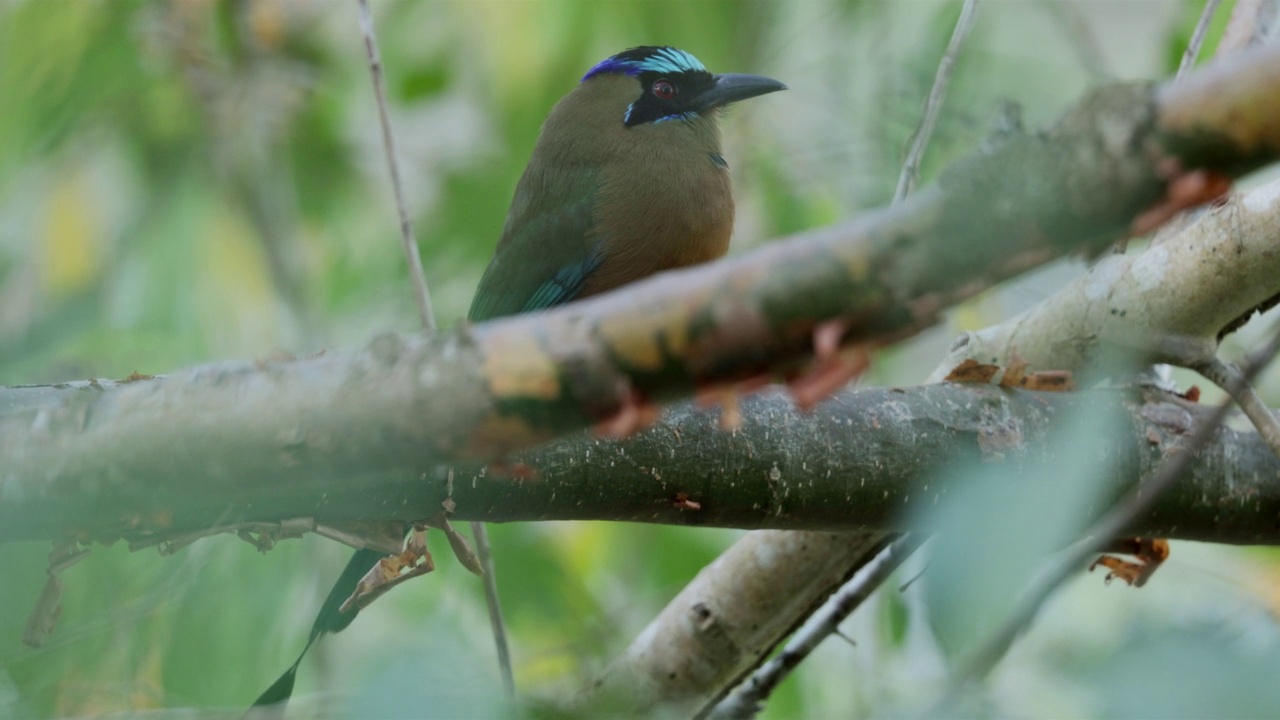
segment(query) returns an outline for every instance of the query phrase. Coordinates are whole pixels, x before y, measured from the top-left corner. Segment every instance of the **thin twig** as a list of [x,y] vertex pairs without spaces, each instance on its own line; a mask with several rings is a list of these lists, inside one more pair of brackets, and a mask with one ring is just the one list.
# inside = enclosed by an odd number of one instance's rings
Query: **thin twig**
[[1215,357],[1192,368],[1227,392],[1253,424],[1264,442],[1280,458],[1280,422],[1257,393],[1252,383],[1246,381],[1242,376],[1240,369],[1233,364]]
[[957,56],[971,29],[978,0],[965,0],[948,45],[936,72],[934,80],[920,123],[913,136],[912,145],[904,163],[893,198],[893,204],[897,204],[911,192],[918,178],[919,167],[926,148],[933,134]]
[[498,595],[493,559],[485,523],[473,521],[470,525],[477,552],[483,571],[483,582],[494,640],[505,691],[509,697],[514,697],[515,688],[505,623]]
[[1199,54],[1209,26],[1221,0],[1207,0],[1191,36],[1183,55],[1175,79],[1182,77],[1193,65]]
[[437,327],[429,291],[412,226],[407,211],[398,167],[396,146],[390,121],[381,62],[372,14],[367,0],[357,0],[361,28],[378,108],[385,153],[399,217],[402,245],[408,263],[417,302],[418,310],[424,327],[431,331]]
[[[1227,417],[1232,402],[1228,399],[1219,405],[1188,439],[1180,452],[1171,452],[1154,477],[1127,496],[1085,533],[1086,541],[1079,543],[1064,553],[1057,563],[1030,588],[1004,623],[954,676],[942,698],[924,717],[936,717],[954,709],[962,694],[971,684],[985,677],[1004,655],[1020,633],[1031,624],[1039,610],[1052,594],[1070,577],[1086,565],[1088,560],[1121,534],[1137,518],[1149,512],[1159,499],[1189,467],[1198,453],[1213,437]],[[1280,332],[1277,332],[1267,346],[1251,357],[1241,373],[1241,379],[1247,384],[1280,350]],[[1240,386],[1233,384],[1230,394],[1238,394]]]
[[783,650],[754,672],[751,677],[711,710],[707,717],[721,720],[730,718],[741,719],[754,717],[761,709],[761,704],[786,677],[805,660],[818,645],[832,634],[841,635],[838,626],[858,607],[925,541],[926,536],[918,532],[901,537],[883,549],[875,558],[865,565],[814,614],[787,644]]
[[[399,217],[403,250],[408,264],[421,320],[426,330],[434,330],[437,326],[429,291],[418,248],[406,207],[398,168],[396,148],[386,98],[385,83],[372,14],[367,0],[357,0],[361,28],[377,101],[386,157]],[[494,564],[486,528],[482,522],[472,522],[471,527],[477,551],[484,572],[483,583],[500,670],[507,696],[514,697],[514,680],[505,625],[498,596]]]

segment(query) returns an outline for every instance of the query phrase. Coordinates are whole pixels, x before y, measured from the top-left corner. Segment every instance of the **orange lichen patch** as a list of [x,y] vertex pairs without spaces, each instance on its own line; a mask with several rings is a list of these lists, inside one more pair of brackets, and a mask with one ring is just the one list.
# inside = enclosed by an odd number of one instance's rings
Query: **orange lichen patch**
[[724,384],[713,386],[699,390],[695,396],[695,404],[701,407],[712,407],[718,404],[721,408],[719,423],[719,429],[730,431],[739,429],[742,424],[742,415],[739,402],[740,393],[747,392],[769,382],[769,376],[760,376],[741,383]]
[[153,375],[140,374],[136,369],[129,376],[119,381],[122,384],[154,379]]
[[1192,385],[1183,393],[1178,395],[1189,402],[1198,403],[1201,396],[1201,389],[1196,385]]
[[815,328],[813,338],[815,358],[813,366],[803,374],[789,380],[787,384],[796,405],[803,410],[811,408],[837,390],[861,375],[870,366],[870,358],[867,346],[859,344],[841,348],[839,344],[847,327],[844,320],[836,320],[820,324]]
[[501,456],[513,450],[525,448],[551,440],[555,436],[546,430],[533,426],[522,418],[496,414],[490,414],[479,423],[466,442],[464,452],[467,456],[479,458]]
[[999,367],[995,365],[981,364],[972,359],[967,359],[958,365],[944,378],[944,382],[961,383],[975,383],[984,384],[989,383],[999,371]]
[[1027,372],[1029,368],[1029,363],[1013,349],[1010,358],[1000,382],[1000,385],[1004,387],[1016,387],[1021,386],[1027,376]]
[[557,364],[534,335],[513,330],[506,332],[496,332],[486,336],[483,343],[483,372],[491,393],[496,399],[511,398],[530,398],[550,401],[558,398],[561,391]]
[[1225,174],[1203,169],[1183,172],[1176,161],[1171,161],[1160,171],[1169,178],[1165,197],[1157,204],[1149,208],[1134,219],[1130,229],[1130,236],[1142,236],[1154,230],[1176,215],[1184,210],[1221,199],[1231,190],[1232,179]]
[[1025,389],[1046,392],[1069,392],[1075,390],[1074,377],[1070,371],[1061,370],[1059,371],[1039,371],[1028,374],[1020,381],[1020,387]]
[[701,503],[691,500],[689,495],[684,492],[677,492],[673,503],[673,507],[683,510],[692,510],[696,511],[701,509]]
[[[1004,371],[999,384],[1004,387],[1016,387],[1024,389],[1045,392],[1064,392],[1076,389],[1071,371],[1047,371],[1027,372],[1028,364],[1015,353],[1008,366]],[[945,382],[988,384],[1001,371],[997,365],[982,364],[972,359],[967,359],[958,365],[944,378]]]
[[[489,462],[486,466],[486,476],[524,480],[536,480],[540,477],[537,469],[524,463],[500,461]],[[447,508],[451,513],[453,508]]]
[[721,400],[721,413],[719,419],[719,426],[721,430],[732,431],[741,428],[742,424],[742,415],[739,400],[739,396],[734,392],[727,392],[722,395]]
[[620,361],[632,369],[644,372],[654,372],[660,370],[667,360],[668,355],[681,356],[687,351],[689,343],[687,313],[674,303],[668,303],[658,312],[628,312],[603,319],[596,332],[607,343],[610,350]]
[[592,429],[596,436],[624,439],[653,425],[657,422],[660,412],[659,406],[646,400],[638,392],[631,390],[625,397],[621,407],[613,417],[595,425]]
[[1136,558],[1136,562],[1125,561],[1105,554],[1089,566],[1090,572],[1100,565],[1110,570],[1105,579],[1108,584],[1114,579],[1119,578],[1132,587],[1143,587],[1156,570],[1171,555],[1167,539],[1159,538],[1143,538],[1137,537],[1117,541],[1106,551],[1131,555]]

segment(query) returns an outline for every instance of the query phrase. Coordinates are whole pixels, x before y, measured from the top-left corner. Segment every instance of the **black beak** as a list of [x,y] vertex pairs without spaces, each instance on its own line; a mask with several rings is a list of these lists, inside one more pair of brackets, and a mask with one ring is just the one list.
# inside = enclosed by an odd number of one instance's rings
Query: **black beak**
[[701,111],[723,106],[738,101],[786,89],[786,85],[774,79],[754,75],[733,73],[716,75],[714,85],[694,100],[694,110]]

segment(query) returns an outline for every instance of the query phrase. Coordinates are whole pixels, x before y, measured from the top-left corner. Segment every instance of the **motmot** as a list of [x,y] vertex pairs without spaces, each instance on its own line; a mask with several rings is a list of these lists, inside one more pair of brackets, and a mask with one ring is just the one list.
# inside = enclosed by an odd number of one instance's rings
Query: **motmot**
[[[477,288],[467,318],[474,322],[549,308],[606,291],[662,271],[710,261],[727,253],[735,213],[728,166],[723,156],[717,119],[722,109],[730,103],[786,89],[782,82],[752,74],[712,74],[690,53],[668,46],[635,47],[607,58],[590,69],[575,88],[555,105],[544,123],[529,162],[517,185],[495,253]],[[346,629],[358,610],[338,611],[364,574],[383,556],[379,551],[358,550],[325,600],[301,656],[254,705],[279,703],[291,694],[296,670],[308,648],[320,636]]]

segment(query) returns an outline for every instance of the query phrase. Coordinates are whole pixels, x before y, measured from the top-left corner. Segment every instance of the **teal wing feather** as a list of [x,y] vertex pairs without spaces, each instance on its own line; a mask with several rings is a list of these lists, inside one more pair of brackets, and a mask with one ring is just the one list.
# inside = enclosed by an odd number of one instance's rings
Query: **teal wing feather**
[[569,302],[578,297],[591,273],[599,267],[603,256],[597,251],[591,251],[584,260],[562,267],[553,278],[542,283],[522,308],[521,312],[529,312],[547,308]]
[[568,302],[579,296],[588,279],[602,261],[603,244],[593,235],[594,212],[598,188],[595,170],[548,172],[531,164],[516,192],[503,234],[494,256],[475,293],[468,318],[477,321],[543,309]]

